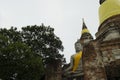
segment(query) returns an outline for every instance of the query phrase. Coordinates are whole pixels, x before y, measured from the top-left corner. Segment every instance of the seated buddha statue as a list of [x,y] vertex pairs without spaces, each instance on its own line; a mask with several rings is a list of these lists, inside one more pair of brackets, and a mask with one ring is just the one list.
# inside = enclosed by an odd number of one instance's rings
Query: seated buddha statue
[[66,69],[65,68],[65,73],[63,74],[68,75],[72,75],[70,74],[75,75],[77,75],[75,76],[83,74],[82,67],[82,58],[81,60],[82,54],[82,49],[83,51],[82,45],[81,45],[79,40],[75,43],[75,47],[76,53],[71,56],[70,62],[70,66]]

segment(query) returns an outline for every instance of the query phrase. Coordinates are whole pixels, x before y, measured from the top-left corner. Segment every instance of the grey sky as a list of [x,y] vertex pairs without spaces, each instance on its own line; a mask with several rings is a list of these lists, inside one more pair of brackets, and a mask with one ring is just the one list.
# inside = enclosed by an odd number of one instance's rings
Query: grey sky
[[30,25],[39,25],[42,23],[43,23],[47,26],[49,25],[54,28],[55,28],[55,32],[57,36],[59,36],[62,41],[63,41],[64,51],[62,54],[64,54],[68,63],[70,60],[70,56],[75,53],[74,44],[77,40],[78,39],[80,38],[82,25],[82,19],[83,17],[88,28],[94,37],[96,36],[94,36],[97,31],[99,24],[98,16],[99,0],[0,0],[0,27],[5,27],[9,28],[12,26],[18,27],[19,30],[21,28],[19,27]]

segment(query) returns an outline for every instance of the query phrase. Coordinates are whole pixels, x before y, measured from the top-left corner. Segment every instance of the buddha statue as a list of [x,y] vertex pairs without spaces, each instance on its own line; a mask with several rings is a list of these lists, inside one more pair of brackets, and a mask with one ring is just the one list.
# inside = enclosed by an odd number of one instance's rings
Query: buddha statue
[[68,76],[70,75],[71,76],[76,77],[74,76],[79,76],[83,75],[82,66],[82,61],[81,56],[82,58],[82,52],[83,48],[81,44],[80,45],[80,40],[79,40],[75,43],[75,47],[76,53],[71,56],[70,62],[70,66],[66,69],[65,68],[65,73],[64,74]]

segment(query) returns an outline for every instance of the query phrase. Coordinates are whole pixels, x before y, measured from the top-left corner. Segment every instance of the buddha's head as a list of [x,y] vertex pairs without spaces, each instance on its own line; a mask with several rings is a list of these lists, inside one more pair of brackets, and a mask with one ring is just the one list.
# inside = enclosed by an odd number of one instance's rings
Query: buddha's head
[[82,51],[83,49],[82,44],[81,46],[80,40],[76,40],[78,41],[75,43],[75,48],[76,52]]

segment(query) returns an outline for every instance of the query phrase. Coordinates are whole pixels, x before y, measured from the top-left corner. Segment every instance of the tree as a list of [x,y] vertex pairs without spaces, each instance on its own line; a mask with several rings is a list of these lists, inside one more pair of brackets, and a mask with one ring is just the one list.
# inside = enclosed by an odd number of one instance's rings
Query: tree
[[24,39],[24,43],[25,43],[37,54],[41,56],[42,56],[43,61],[44,63],[51,62],[51,60],[55,60],[60,59],[62,60],[63,59],[63,55],[62,55],[58,52],[63,51],[62,41],[54,34],[54,29],[49,26],[47,27],[42,24],[41,26],[36,26],[38,25],[23,27],[22,30],[22,36]]
[[26,44],[22,42],[19,36],[20,36],[20,33],[16,31],[17,30],[12,28],[8,30],[6,29],[1,29],[0,32],[0,78],[4,80],[39,80],[43,74],[44,72],[44,70],[41,57],[35,54]]
[[[32,26],[22,27],[21,31],[17,31],[17,28],[12,27],[9,29],[0,29],[0,78],[4,80],[10,80],[8,79],[17,80],[39,80],[44,73],[44,69],[46,64],[56,60],[63,60],[63,55],[60,54],[60,51],[63,51],[62,41],[54,34],[54,29],[49,26],[47,27],[42,24],[41,26],[37,26],[37,25]],[[44,62],[44,66],[43,64]]]

